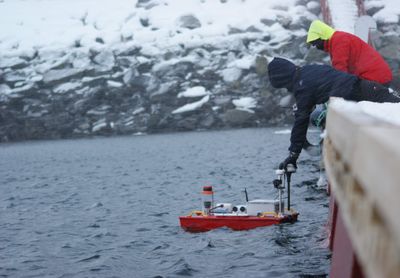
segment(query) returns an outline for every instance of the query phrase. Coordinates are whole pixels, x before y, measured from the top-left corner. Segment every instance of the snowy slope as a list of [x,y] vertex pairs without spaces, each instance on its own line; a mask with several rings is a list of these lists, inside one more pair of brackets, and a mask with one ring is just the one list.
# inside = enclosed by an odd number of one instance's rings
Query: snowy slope
[[[234,0],[226,1],[176,0],[172,1],[162,0],[142,1],[122,0],[4,0],[0,2],[0,55],[12,55],[31,52],[37,49],[47,50],[69,48],[78,44],[84,47],[93,47],[97,48],[105,46],[119,47],[121,43],[131,40],[141,46],[156,47],[149,49],[156,53],[162,48],[174,47],[182,43],[196,45],[208,43],[216,43],[224,38],[232,28],[243,30],[251,26],[265,32],[269,32],[279,40],[290,37],[290,34],[279,26],[268,26],[262,23],[260,19],[283,20],[289,17],[293,22],[304,16],[310,16],[304,9],[294,5],[295,0],[282,0],[278,3],[274,1],[262,0]],[[181,27],[180,17],[193,15],[199,21],[190,29]]]

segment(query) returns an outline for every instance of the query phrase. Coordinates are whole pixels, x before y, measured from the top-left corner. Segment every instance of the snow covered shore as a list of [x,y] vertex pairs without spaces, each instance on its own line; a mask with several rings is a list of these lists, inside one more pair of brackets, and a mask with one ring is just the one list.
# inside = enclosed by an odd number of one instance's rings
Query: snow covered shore
[[[266,78],[266,67],[271,56],[285,56],[299,63],[327,61],[326,55],[306,48],[305,38],[310,22],[318,17],[320,12],[319,2],[303,0],[283,0],[278,2],[266,0],[170,0],[82,0],[78,1],[56,0],[0,0],[0,142],[25,139],[79,137],[100,134],[130,134],[138,132],[152,132],[274,125],[290,119],[291,109],[281,109],[278,105],[285,91],[271,89]],[[393,28],[384,31],[378,42],[386,56],[400,55],[392,47],[395,32]],[[395,71],[399,68],[397,58],[390,64]]]

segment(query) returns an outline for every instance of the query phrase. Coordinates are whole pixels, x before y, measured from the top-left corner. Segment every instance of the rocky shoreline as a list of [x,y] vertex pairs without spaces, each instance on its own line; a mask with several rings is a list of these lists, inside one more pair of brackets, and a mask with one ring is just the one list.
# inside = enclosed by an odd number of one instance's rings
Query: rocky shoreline
[[[124,38],[118,47],[108,48],[100,37],[95,39],[99,47],[86,49],[77,41],[74,47],[60,51],[35,51],[28,55],[2,57],[0,61],[0,142],[40,139],[76,138],[103,135],[120,135],[195,130],[211,130],[229,128],[271,126],[291,122],[291,108],[282,108],[279,104],[285,102],[286,90],[275,90],[270,86],[266,76],[268,61],[272,56],[285,56],[301,64],[312,62],[329,62],[327,55],[306,47],[305,40],[306,32],[312,19],[319,15],[320,10],[318,2],[298,1],[296,4],[313,13],[298,20],[283,16],[274,21],[268,19],[260,20],[264,24],[290,30],[291,36],[278,41],[272,36],[253,27],[242,30],[231,28],[229,35],[214,43],[194,46],[181,44],[154,55],[149,47],[141,47],[131,38]],[[399,79],[399,40],[397,27],[382,25],[380,34],[375,39],[377,48],[389,62],[395,74],[395,78]],[[182,29],[194,30],[202,24],[193,15],[179,18]],[[137,5],[150,5],[152,1],[139,1]],[[143,20],[143,28],[149,28],[149,23]]]

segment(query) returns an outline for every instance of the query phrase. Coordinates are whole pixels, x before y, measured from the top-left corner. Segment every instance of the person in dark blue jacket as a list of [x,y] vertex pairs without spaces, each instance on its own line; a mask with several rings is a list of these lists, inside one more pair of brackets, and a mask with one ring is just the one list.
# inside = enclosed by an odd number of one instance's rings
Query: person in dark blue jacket
[[354,75],[339,71],[328,65],[319,65],[315,64],[299,67],[287,60],[282,58],[275,58],[268,64],[268,75],[272,86],[276,88],[286,88],[289,92],[293,93],[296,100],[295,122],[291,132],[289,155],[279,166],[280,169],[286,169],[287,165],[291,164],[297,167],[297,160],[302,149],[306,142],[306,135],[311,114],[316,104],[322,104],[328,101],[330,97],[340,97],[347,100],[356,101],[389,102],[400,102],[400,97],[390,92],[389,89],[376,82],[361,79]]

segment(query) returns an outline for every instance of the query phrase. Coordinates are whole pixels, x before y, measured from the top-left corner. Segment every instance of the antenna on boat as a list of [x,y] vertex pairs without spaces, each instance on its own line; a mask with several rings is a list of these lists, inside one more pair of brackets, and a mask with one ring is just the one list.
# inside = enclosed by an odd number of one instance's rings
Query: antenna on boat
[[243,192],[245,193],[245,198],[247,203],[249,201],[248,197],[248,193],[246,187]]

